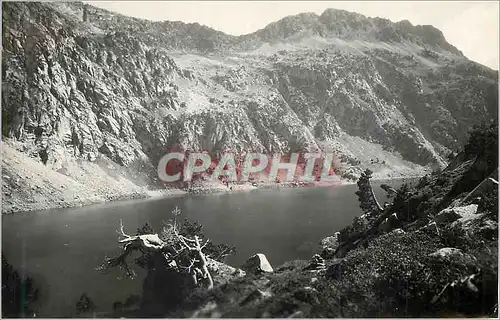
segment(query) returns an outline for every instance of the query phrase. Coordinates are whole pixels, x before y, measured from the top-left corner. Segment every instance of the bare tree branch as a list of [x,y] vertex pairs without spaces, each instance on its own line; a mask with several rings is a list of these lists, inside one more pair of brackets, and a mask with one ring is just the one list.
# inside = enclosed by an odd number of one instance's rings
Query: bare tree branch
[[189,266],[187,266],[177,265],[181,268],[187,270],[188,273],[191,273],[191,270],[192,268],[198,260],[194,259],[191,259],[191,262]]
[[[202,279],[208,289],[213,288],[213,280],[208,268],[207,257],[203,251],[210,242],[207,238],[204,242],[202,246],[200,242],[204,240],[197,235],[192,238],[185,236],[180,233],[178,224],[176,218],[170,223],[164,222],[161,237],[157,234],[146,234],[131,236],[125,233],[122,220],[120,220],[120,226],[117,232],[120,236],[118,242],[123,244],[123,251],[118,257],[112,258],[106,258],[100,269],[104,270],[115,267],[119,267],[123,269],[127,276],[131,277],[135,276],[135,272],[128,266],[126,259],[133,251],[139,251],[143,253],[152,252],[159,252],[173,267],[178,268],[191,275],[193,279],[194,284],[198,286],[198,280]],[[180,210],[176,207],[172,213],[176,216],[180,214]],[[189,265],[185,266],[180,263],[182,261],[189,261]]]
[[126,234],[124,231],[124,228],[123,223],[121,218],[120,220],[120,229],[115,231],[117,232],[117,233],[122,236],[126,238],[131,238],[131,236]]
[[205,240],[207,241],[199,248],[201,249],[205,248],[208,244],[209,243],[209,239]]

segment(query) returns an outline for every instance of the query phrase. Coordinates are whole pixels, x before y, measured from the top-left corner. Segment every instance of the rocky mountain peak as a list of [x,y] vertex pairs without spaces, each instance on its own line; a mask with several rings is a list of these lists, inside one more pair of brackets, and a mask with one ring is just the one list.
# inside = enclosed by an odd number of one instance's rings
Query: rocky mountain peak
[[[197,23],[186,23],[178,21],[161,21],[156,22],[125,16],[78,2],[28,5],[20,3],[9,5],[10,11],[28,12],[38,21],[44,21],[46,25],[55,24],[72,26],[79,34],[108,34],[113,32],[130,33],[151,45],[160,44],[170,49],[206,52],[244,51],[251,47],[259,47],[266,43],[271,43],[287,41],[295,41],[314,36],[326,39],[339,39],[353,41],[359,40],[363,41],[387,43],[409,43],[424,48],[451,53],[459,56],[463,56],[461,52],[446,41],[441,31],[431,26],[414,26],[407,20],[394,23],[387,19],[367,17],[361,14],[337,9],[327,9],[320,15],[313,13],[304,13],[288,16],[261,29],[249,34],[240,36],[232,36]],[[51,14],[55,14],[55,19],[47,20]],[[20,15],[16,20],[23,19]]]
[[281,41],[288,40],[293,37],[300,36],[308,36],[313,35],[325,38],[337,38],[349,40],[379,41],[382,42],[395,43],[410,42],[416,45],[440,51],[444,51],[461,56],[463,56],[461,52],[453,46],[448,43],[441,31],[432,26],[414,26],[407,20],[394,23],[387,19],[379,18],[370,18],[357,13],[332,8],[326,10],[319,16],[313,13],[303,13],[296,15],[286,17],[276,22],[271,23],[264,28],[253,33],[242,37],[256,38],[266,42]]

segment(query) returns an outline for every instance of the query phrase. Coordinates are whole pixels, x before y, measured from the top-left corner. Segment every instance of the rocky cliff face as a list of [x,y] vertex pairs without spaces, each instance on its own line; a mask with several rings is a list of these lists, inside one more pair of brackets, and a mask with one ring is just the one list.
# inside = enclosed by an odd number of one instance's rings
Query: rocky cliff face
[[[173,144],[192,150],[285,152],[310,149],[335,151],[339,159],[338,172],[347,176],[360,174],[360,164],[383,176],[420,172],[426,167],[444,165],[444,156],[461,146],[470,124],[497,117],[497,72],[469,60],[445,40],[441,32],[430,26],[414,26],[405,20],[397,23],[338,10],[327,10],[322,15],[304,14],[285,18],[252,34],[236,37],[199,25],[176,22],[154,22],[126,17],[79,3],[3,3],[2,110],[2,135],[6,143],[14,147],[17,156],[30,158],[54,171],[78,179],[68,168],[110,161],[132,175],[130,180],[157,187],[156,168],[158,161]],[[7,166],[15,171],[15,160]]]

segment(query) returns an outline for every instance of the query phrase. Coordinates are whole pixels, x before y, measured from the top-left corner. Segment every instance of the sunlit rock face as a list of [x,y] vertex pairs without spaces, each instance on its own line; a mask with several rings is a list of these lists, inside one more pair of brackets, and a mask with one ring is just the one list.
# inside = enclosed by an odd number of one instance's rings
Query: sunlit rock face
[[338,155],[337,172],[347,177],[357,177],[363,168],[370,167],[376,176],[420,173],[426,168],[443,165],[447,155],[459,148],[472,124],[497,117],[497,72],[469,60],[458,50],[446,41],[441,32],[431,26],[413,26],[407,20],[396,23],[340,10],[326,10],[322,15],[304,14],[285,18],[251,34],[238,37],[228,35],[200,25],[177,22],[154,22],[126,17],[79,3],[3,3],[2,108],[2,136],[24,154],[56,170],[64,169],[67,163],[77,161],[95,162],[103,156],[130,171],[146,173],[155,185],[157,162],[174,144],[186,150],[283,152],[309,150],[333,151]]

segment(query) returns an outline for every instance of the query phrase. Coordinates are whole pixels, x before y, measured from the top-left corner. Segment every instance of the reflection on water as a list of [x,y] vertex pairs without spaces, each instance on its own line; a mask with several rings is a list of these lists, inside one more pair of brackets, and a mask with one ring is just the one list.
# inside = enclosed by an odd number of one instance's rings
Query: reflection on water
[[[236,246],[237,254],[228,259],[228,263],[238,267],[250,256],[256,253],[264,253],[273,266],[277,266],[288,260],[310,258],[321,239],[348,225],[354,217],[361,214],[355,193],[356,185],[348,185],[320,188],[288,189],[273,189],[227,194],[202,195],[117,202],[79,208],[52,210],[7,216],[3,216],[2,230],[3,252],[15,268],[20,268],[33,277],[37,283],[43,284],[40,297],[43,305],[38,316],[74,316],[76,302],[84,291],[96,304],[99,311],[110,310],[113,302],[126,299],[130,294],[136,294],[141,291],[143,271],[135,267],[139,277],[135,280],[117,280],[119,271],[104,275],[93,270],[105,257],[118,252],[116,228],[122,218],[126,231],[133,233],[148,221],[153,228],[162,226],[162,222],[171,218],[170,211],[176,204],[183,210],[182,216],[200,222],[204,227],[204,234],[215,243],[224,243]],[[386,201],[385,192],[376,186],[375,191],[381,203]],[[391,186],[398,187],[402,182],[391,182]]]

